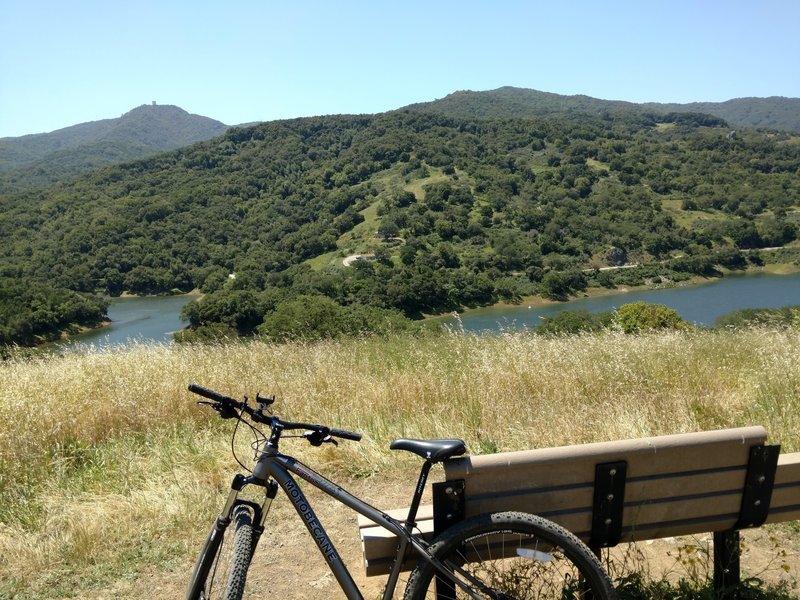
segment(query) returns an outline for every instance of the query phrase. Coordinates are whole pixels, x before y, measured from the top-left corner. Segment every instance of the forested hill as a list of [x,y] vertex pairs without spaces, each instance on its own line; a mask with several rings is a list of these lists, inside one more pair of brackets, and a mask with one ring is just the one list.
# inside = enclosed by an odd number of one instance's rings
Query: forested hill
[[207,117],[191,114],[176,106],[164,105],[142,105],[117,118],[80,124],[47,133],[0,139],[0,192],[52,183],[90,169],[126,161],[138,159],[212,138],[225,132],[228,126]]
[[708,113],[722,118],[737,127],[750,127],[800,133],[800,99],[796,98],[776,97],[766,98],[738,98],[719,103],[699,102],[684,104],[645,104],[641,105],[647,110],[656,110],[661,113],[680,112]]
[[539,117],[580,113],[603,117],[618,116],[631,113],[666,115],[670,113],[688,113],[712,115],[724,120],[733,127],[761,128],[800,133],[800,99],[779,97],[761,98],[739,98],[720,103],[702,102],[683,104],[671,104],[651,103],[638,104],[624,101],[604,100],[582,95],[563,95],[522,88],[504,87],[490,91],[460,91],[436,101],[410,105],[408,109],[439,113],[462,117]]
[[[796,238],[800,203],[800,138],[713,126],[639,116],[502,119],[470,119],[403,110],[379,115],[306,118],[230,129],[221,137],[139,161],[98,170],[50,188],[0,196],[0,276],[9,281],[35,281],[86,292],[151,294],[199,288],[209,294],[189,312],[196,327],[218,323],[244,334],[256,330],[269,315],[295,311],[306,325],[313,315],[350,307],[394,309],[414,317],[538,293],[561,298],[591,285],[682,279],[692,274],[713,274],[719,264],[736,268],[761,258],[741,250],[789,244]],[[642,266],[614,272],[590,269],[627,263]],[[346,267],[342,259],[353,253],[372,256]]]

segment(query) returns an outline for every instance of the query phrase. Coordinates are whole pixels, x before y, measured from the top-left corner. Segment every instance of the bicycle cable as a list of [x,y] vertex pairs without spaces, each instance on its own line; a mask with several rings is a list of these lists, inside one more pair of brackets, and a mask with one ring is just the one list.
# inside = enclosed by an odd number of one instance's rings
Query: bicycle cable
[[245,412],[245,408],[247,404],[247,398],[245,397],[243,404],[238,416],[236,424],[231,436],[231,452],[238,465],[247,473],[252,474],[253,471],[242,462],[236,453],[235,446],[235,441],[240,424],[243,423],[250,428],[255,440],[249,445],[254,449],[254,460],[257,459],[259,446],[268,439],[261,430],[256,427],[248,420],[243,418]]

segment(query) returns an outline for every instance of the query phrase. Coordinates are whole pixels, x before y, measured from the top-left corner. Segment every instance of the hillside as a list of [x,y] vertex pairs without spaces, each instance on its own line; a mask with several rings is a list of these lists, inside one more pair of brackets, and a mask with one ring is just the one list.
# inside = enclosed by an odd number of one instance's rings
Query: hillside
[[712,115],[724,120],[733,127],[761,128],[800,133],[800,99],[779,97],[763,98],[741,98],[719,103],[701,102],[685,104],[672,104],[650,103],[639,104],[623,101],[603,100],[581,95],[570,96],[513,87],[504,87],[490,91],[459,91],[439,100],[411,105],[409,110],[435,112],[454,116],[478,118],[527,117],[578,114],[584,114],[609,118],[631,113],[665,115],[672,113],[691,113]]
[[207,117],[190,114],[176,106],[162,105],[142,105],[117,118],[80,124],[47,133],[0,139],[0,192],[52,183],[90,169],[126,161],[139,159],[164,151],[184,146],[220,135],[227,129],[226,125]]
[[726,120],[730,124],[737,127],[750,127],[783,131],[800,132],[800,98],[774,97],[768,98],[739,98],[717,103],[699,102],[684,104],[653,104],[649,103],[641,105],[646,109],[657,111],[661,113],[672,112],[692,112],[712,114]]
[[[765,261],[757,249],[789,245],[783,253],[769,253],[770,260],[796,261],[800,198],[800,138],[743,130],[733,133],[716,119],[625,115],[607,119],[575,114],[556,118],[467,119],[420,112],[398,111],[379,115],[306,118],[231,129],[221,137],[139,161],[102,169],[45,189],[0,196],[0,280],[36,281],[84,292],[156,294],[200,289],[210,295],[191,310],[194,328],[215,325],[235,333],[251,334],[263,326],[267,315],[280,315],[286,325],[299,315],[317,314],[322,321],[339,308],[396,311],[413,318],[537,294],[562,299],[589,287],[677,282],[696,275],[715,276],[720,266],[738,269]],[[380,316],[358,312],[349,323],[374,323]],[[373,256],[347,267],[342,260],[353,253]],[[639,267],[613,271],[595,269],[628,263]]]

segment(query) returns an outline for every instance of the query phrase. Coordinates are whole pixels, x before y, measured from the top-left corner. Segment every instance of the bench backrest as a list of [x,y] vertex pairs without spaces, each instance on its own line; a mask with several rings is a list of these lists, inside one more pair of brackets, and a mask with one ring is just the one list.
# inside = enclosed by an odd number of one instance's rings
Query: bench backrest
[[[595,546],[678,535],[727,530],[751,525],[742,521],[743,516],[756,515],[756,523],[800,520],[800,452],[777,456],[777,447],[764,445],[767,433],[761,426],[734,429],[457,458],[444,462],[446,482],[434,484],[434,505],[419,507],[418,528],[432,538],[437,514],[460,519],[487,512],[516,510],[538,514],[556,522]],[[359,521],[367,575],[387,573],[398,542],[389,532],[361,517]],[[603,529],[609,519],[608,536],[592,540],[592,530]],[[404,518],[408,508],[390,512]],[[441,498],[454,493],[455,503]]]
[[773,523],[800,520],[800,452],[783,454],[779,457],[772,496],[767,523]]
[[[446,480],[451,481],[464,479],[465,518],[481,513],[502,510],[517,510],[534,513],[559,523],[586,541],[591,537],[598,485],[601,499],[621,489],[622,493],[609,500],[608,514],[621,513],[620,542],[664,537],[697,532],[697,520],[702,520],[708,531],[726,530],[733,527],[739,520],[751,448],[764,445],[767,435],[764,427],[757,426],[715,431],[673,435],[459,458],[445,462]],[[609,465],[604,474],[598,465]]]

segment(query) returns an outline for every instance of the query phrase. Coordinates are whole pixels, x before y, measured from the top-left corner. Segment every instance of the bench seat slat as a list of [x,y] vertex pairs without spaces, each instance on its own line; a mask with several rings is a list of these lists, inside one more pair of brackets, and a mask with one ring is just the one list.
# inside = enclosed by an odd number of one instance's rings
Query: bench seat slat
[[[376,526],[361,531],[364,556],[367,560],[390,556],[394,556],[397,546],[398,541],[396,537],[386,530],[380,527]],[[430,519],[419,523],[419,528],[424,534],[426,539],[431,541],[433,533],[433,521]]]
[[795,520],[800,520],[800,452],[779,455],[779,457],[769,514],[766,523],[771,523]]
[[[368,577],[386,575],[390,572],[391,565],[394,557],[394,553],[392,551],[391,558],[387,557],[364,561],[365,575]],[[416,559],[410,558],[404,561],[402,570],[406,572],[410,571],[416,566]]]
[[[433,504],[421,504],[418,510],[416,519],[418,522],[433,519]],[[402,521],[408,516],[408,507],[398,508],[385,511],[389,516]],[[359,529],[374,527],[382,528],[366,517],[359,514],[357,520]]]
[[796,453],[780,454],[778,461],[778,466],[775,478],[775,485],[786,484],[800,485],[800,452],[794,452]]

